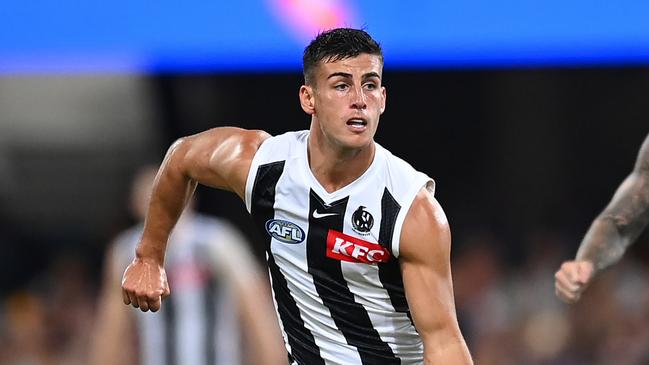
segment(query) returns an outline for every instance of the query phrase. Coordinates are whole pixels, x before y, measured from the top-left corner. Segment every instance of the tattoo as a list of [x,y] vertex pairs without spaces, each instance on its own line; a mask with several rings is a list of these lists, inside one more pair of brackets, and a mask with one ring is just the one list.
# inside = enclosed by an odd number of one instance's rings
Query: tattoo
[[603,269],[618,261],[629,246],[637,239],[649,222],[649,136],[647,136],[640,150],[633,172],[625,179],[604,211],[594,221],[582,242],[576,259],[583,259],[592,261],[595,267],[599,270]]

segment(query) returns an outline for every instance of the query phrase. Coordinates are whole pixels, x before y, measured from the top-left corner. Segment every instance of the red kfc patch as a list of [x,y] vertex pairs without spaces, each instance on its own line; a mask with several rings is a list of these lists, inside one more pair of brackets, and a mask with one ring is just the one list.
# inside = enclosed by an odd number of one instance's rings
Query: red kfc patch
[[334,230],[329,230],[327,237],[327,257],[343,261],[364,263],[369,264],[374,264],[380,262],[388,262],[390,258],[390,253],[381,245],[353,237]]

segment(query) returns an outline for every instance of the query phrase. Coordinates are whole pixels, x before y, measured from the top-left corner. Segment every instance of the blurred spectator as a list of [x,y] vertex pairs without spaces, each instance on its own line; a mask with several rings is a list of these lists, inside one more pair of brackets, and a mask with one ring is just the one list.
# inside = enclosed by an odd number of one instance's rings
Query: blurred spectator
[[[190,206],[185,212],[176,226],[169,243],[166,265],[170,286],[175,295],[167,299],[159,313],[144,313],[123,304],[120,285],[122,273],[132,258],[142,230],[141,223],[119,235],[108,251],[91,356],[91,364],[134,364],[153,365],[176,364],[216,364],[233,365],[246,363],[263,364],[269,357],[286,358],[270,297],[270,290],[247,250],[249,246],[239,232],[225,222],[193,212]],[[141,170],[134,181],[131,198],[131,210],[141,222],[144,218],[150,192],[157,168],[152,167]]]

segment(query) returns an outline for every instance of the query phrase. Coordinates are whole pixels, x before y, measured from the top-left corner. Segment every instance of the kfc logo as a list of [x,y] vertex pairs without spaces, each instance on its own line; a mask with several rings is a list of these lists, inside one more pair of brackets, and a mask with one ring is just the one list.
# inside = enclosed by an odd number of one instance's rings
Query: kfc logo
[[390,258],[390,253],[383,247],[377,243],[373,243],[356,238],[330,229],[327,236],[327,257],[343,261],[364,263],[369,264],[374,264],[380,262],[387,262]]

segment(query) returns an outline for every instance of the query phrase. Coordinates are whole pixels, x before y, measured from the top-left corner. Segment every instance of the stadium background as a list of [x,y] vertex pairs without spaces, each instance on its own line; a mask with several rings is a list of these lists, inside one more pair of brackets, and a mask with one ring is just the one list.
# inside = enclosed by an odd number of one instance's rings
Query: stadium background
[[[639,0],[523,3],[506,0],[483,2],[463,0],[454,3],[299,0],[217,2],[103,3],[95,0],[75,5],[46,0],[34,4],[7,1],[0,19],[0,354],[0,363],[20,352],[44,351],[55,363],[84,364],[84,345],[92,325],[103,251],[115,234],[132,223],[126,204],[130,177],[140,165],[158,161],[175,138],[216,126],[231,125],[263,129],[273,134],[308,127],[308,117],[300,110],[296,94],[301,83],[300,62],[302,49],[318,30],[341,25],[365,28],[384,45],[386,60],[384,83],[388,89],[388,108],[381,120],[377,141],[437,180],[437,195],[449,217],[454,238],[453,267],[459,319],[477,364],[643,364],[649,362],[649,316],[648,235],[644,234],[619,266],[607,272],[576,306],[564,306],[553,295],[553,273],[562,260],[573,256],[583,233],[633,165],[637,150],[649,129],[649,5]],[[200,188],[198,210],[228,218],[256,240],[242,204],[232,195]],[[261,260],[259,247],[251,247]]]

